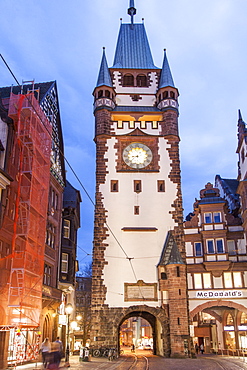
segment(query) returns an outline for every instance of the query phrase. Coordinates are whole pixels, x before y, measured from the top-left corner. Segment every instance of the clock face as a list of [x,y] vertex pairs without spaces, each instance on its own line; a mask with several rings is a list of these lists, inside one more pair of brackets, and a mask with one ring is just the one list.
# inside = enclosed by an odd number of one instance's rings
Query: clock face
[[137,169],[141,169],[145,167],[151,163],[153,157],[151,149],[145,145],[140,143],[132,143],[126,147],[123,151],[123,159],[126,164],[131,167]]

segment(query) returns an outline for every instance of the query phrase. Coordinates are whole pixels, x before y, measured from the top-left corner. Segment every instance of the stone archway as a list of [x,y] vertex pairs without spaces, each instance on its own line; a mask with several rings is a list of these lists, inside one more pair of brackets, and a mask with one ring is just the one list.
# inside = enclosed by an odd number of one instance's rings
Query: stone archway
[[153,343],[153,353],[159,355],[168,357],[170,353],[170,346],[168,332],[168,328],[167,317],[163,309],[149,307],[147,306],[133,306],[124,311],[116,324],[118,328],[118,347],[119,345],[119,340],[120,328],[124,321],[132,317],[141,317],[147,321],[150,325],[152,329]]
[[240,304],[236,303],[232,301],[225,301],[220,300],[216,301],[210,301],[199,305],[190,312],[190,317],[193,319],[194,316],[205,309],[217,306],[227,306],[227,307],[236,309],[243,312],[247,313],[247,308],[244,306]]

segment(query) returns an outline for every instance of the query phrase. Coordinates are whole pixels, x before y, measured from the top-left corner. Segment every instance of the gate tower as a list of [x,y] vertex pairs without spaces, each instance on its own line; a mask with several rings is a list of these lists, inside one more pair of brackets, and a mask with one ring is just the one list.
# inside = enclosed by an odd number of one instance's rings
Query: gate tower
[[[97,83],[93,93],[94,100],[96,158],[96,200],[94,234],[92,298],[92,319],[91,344],[115,346],[119,343],[119,328],[124,320],[132,316],[141,316],[147,319],[152,326],[154,341],[154,352],[161,355],[169,356],[182,355],[186,352],[184,343],[188,340],[188,326],[185,256],[183,237],[183,222],[179,151],[178,118],[178,89],[175,87],[165,51],[162,69],[158,68],[154,64],[145,29],[144,23],[134,23],[135,8],[134,0],[130,0],[128,12],[132,21],[128,24],[121,24],[113,64],[109,69],[104,48]],[[165,284],[160,284],[160,276],[171,279]],[[167,297],[166,304],[161,304],[161,294]],[[178,265],[181,271],[178,275]]]

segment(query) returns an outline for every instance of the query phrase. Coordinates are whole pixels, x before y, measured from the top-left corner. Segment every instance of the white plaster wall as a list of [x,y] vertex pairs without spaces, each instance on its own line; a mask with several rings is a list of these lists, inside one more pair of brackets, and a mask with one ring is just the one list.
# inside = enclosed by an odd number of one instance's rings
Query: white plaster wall
[[[124,283],[136,283],[136,280],[142,280],[146,283],[152,283],[157,282],[157,266],[168,231],[174,228],[175,224],[169,211],[173,211],[171,205],[176,197],[176,185],[171,182],[168,177],[171,168],[167,148],[167,142],[162,138],[159,139],[159,146],[160,162],[161,168],[159,173],[116,173],[116,150],[114,147],[116,139],[111,137],[107,144],[109,149],[106,157],[108,160],[108,173],[105,184],[100,186],[100,190],[103,194],[105,207],[108,211],[107,222],[122,247],[115,241],[110,232],[106,241],[109,245],[106,249],[105,255],[108,262],[104,269],[104,282],[107,287],[107,295],[106,302],[110,307],[129,306],[135,304],[141,304],[144,302],[124,302]],[[125,232],[121,230],[124,227],[155,227],[159,230],[155,232]],[[119,180],[119,192],[110,192],[110,180]],[[142,192],[138,194],[134,192],[133,184],[135,180],[142,180]],[[166,192],[157,192],[157,180],[165,180]],[[129,257],[133,258],[131,262],[135,272],[136,278],[135,277],[129,261],[120,247],[123,248]],[[140,215],[134,215],[134,206],[140,206]],[[159,306],[159,301],[148,302],[148,305]]]
[[[154,95],[149,95],[139,94],[141,98],[137,101],[133,101],[133,100],[129,94],[127,95],[123,95],[117,94],[116,97],[116,104],[120,106],[139,106],[137,107],[144,106],[154,106],[156,101],[156,99]],[[134,94],[137,94],[137,92],[134,92]]]
[[[157,72],[152,72],[148,75],[150,75],[151,85],[148,87],[125,87],[121,86],[119,81],[120,79],[120,71],[114,71],[113,74],[113,87],[114,87],[117,94],[126,94],[124,93],[133,94],[156,94],[157,89],[158,87],[158,83]],[[141,69],[140,71],[140,75],[142,73]]]

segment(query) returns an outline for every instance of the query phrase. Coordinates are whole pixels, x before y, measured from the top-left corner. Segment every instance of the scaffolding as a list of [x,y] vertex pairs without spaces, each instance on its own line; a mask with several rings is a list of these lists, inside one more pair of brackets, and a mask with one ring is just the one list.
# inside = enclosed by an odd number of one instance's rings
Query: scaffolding
[[[13,184],[15,197],[15,206],[13,212],[13,224],[11,248],[11,257],[9,265],[9,277],[7,285],[7,301],[5,325],[21,328],[39,327],[39,322],[42,305],[42,290],[44,262],[46,223],[49,188],[52,127],[41,108],[35,96],[35,91],[30,91],[26,95],[22,94],[15,95],[11,92],[9,100],[9,115],[14,121],[16,135],[14,139],[12,154],[10,160],[9,173],[15,180]],[[0,280],[5,271],[0,271]]]

